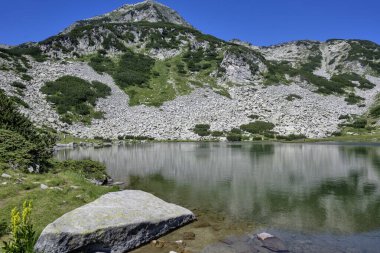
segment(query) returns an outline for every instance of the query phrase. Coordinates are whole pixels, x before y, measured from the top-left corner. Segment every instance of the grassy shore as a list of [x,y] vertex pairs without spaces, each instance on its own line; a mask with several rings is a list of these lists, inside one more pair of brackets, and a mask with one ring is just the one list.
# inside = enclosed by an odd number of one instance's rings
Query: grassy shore
[[[94,171],[84,173],[82,169],[84,163],[71,161],[69,169],[65,168],[68,165],[60,162],[55,162],[54,167],[50,172],[41,174],[31,173],[27,173],[16,170],[0,170],[0,175],[5,173],[11,176],[11,178],[0,177],[0,222],[9,224],[11,210],[15,207],[20,207],[25,200],[29,200],[33,201],[33,212],[32,216],[37,234],[41,233],[45,226],[52,222],[64,214],[72,210],[96,199],[106,193],[119,190],[117,187],[100,186],[90,183],[88,179]],[[0,235],[0,241],[7,240],[6,235]],[[41,184],[48,186],[48,189],[42,189]],[[78,170],[74,170],[77,166]],[[98,176],[94,174],[94,177]]]

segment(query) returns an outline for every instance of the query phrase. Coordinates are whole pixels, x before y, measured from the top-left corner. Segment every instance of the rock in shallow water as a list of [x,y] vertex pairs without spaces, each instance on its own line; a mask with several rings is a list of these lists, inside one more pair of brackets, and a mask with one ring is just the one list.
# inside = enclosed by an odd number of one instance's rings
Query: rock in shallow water
[[85,252],[102,252],[121,253],[134,248],[189,222],[195,219],[194,214],[188,210],[179,206],[167,203],[151,194],[140,191],[129,190],[106,194],[93,202],[72,211],[64,215],[46,227],[42,233],[35,246],[36,253],[54,253]]

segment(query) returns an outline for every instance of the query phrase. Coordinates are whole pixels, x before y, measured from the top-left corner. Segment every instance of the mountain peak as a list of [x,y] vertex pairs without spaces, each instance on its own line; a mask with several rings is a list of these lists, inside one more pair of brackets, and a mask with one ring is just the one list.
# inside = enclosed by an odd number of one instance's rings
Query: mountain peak
[[167,22],[175,24],[190,27],[192,26],[184,20],[176,11],[154,0],[147,0],[142,2],[134,4],[127,4],[107,14],[103,15],[103,17],[108,17],[114,22],[137,22],[141,21],[156,22]]
[[92,21],[99,21],[102,23],[127,23],[144,21],[151,22],[165,22],[192,28],[192,26],[187,22],[174,10],[154,0],[147,0],[134,4],[126,4],[115,10],[108,13],[84,20],[75,23],[63,31],[63,33],[68,33],[74,28],[81,25],[87,24]]

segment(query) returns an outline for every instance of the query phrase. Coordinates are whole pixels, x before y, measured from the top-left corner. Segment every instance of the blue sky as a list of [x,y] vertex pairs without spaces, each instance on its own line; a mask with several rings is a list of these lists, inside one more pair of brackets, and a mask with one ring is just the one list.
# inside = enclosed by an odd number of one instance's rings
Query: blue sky
[[[226,40],[238,38],[256,45],[270,45],[283,42],[302,39],[323,40],[331,38],[351,38],[372,40],[380,45],[380,0],[374,0],[162,0],[161,2],[175,9],[189,22],[201,31]],[[126,3],[134,3],[139,1],[121,0],[1,0],[0,7],[0,44],[9,44],[13,45],[29,41],[38,41],[56,34],[75,21],[108,12]]]

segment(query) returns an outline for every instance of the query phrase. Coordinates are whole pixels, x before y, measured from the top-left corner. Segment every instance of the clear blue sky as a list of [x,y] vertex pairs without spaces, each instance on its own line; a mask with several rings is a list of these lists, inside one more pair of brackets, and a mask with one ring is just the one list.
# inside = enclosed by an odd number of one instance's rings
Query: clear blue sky
[[[324,40],[331,38],[351,38],[372,40],[380,45],[380,0],[162,0],[161,2],[177,10],[189,22],[201,31],[226,40],[237,38],[258,45],[269,45],[287,41],[303,39]],[[124,4],[139,2],[128,0],[1,0],[0,7],[0,44],[9,44],[13,45],[29,41],[38,41],[56,34],[75,21],[87,18],[108,12]]]

